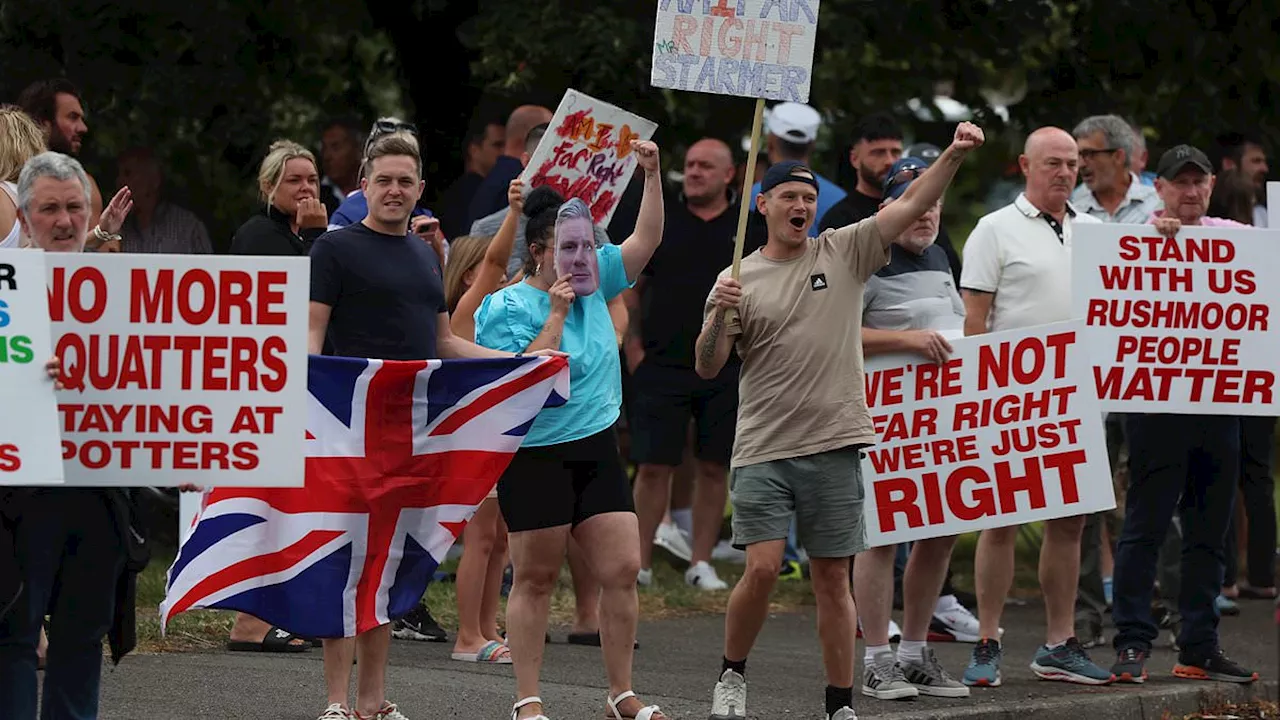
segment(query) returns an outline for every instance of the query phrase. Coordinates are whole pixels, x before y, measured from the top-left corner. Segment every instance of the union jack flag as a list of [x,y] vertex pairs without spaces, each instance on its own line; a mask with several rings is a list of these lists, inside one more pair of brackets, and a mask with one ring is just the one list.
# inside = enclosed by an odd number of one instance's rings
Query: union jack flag
[[566,357],[404,362],[311,356],[310,360],[306,475],[304,488],[213,489],[205,494],[196,524],[169,571],[166,597],[160,607],[162,628],[177,614],[196,608],[240,610],[304,637],[351,637],[403,616],[416,606],[438,565],[509,462],[542,407],[563,405],[569,394],[569,371]]

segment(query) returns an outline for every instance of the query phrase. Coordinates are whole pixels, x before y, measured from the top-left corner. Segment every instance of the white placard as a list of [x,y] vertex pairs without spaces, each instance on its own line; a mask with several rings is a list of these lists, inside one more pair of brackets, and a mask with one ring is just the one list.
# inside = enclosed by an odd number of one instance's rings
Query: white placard
[[656,123],[570,88],[562,99],[544,136],[522,174],[527,191],[548,184],[566,199],[576,197],[582,199],[591,210],[594,224],[607,227],[635,171],[637,159],[630,146],[633,140],[650,140],[657,128]]
[[659,0],[656,18],[651,80],[654,87],[784,101],[807,103],[812,82],[812,69],[820,0]]
[[309,258],[233,257],[69,253],[48,255],[49,309],[57,353],[62,361],[65,390],[57,394],[67,484],[87,486],[170,486],[191,483],[206,487],[303,486],[307,389]]
[[1073,247],[1073,315],[1086,321],[1100,405],[1109,412],[1280,416],[1276,377],[1280,347],[1280,333],[1273,327],[1280,284],[1280,231],[1185,225],[1174,239],[1160,237],[1150,225],[1083,224],[1076,226]]
[[879,441],[867,450],[862,464],[865,490],[864,513],[869,543],[872,547],[1095,512],[1116,507],[1104,433],[1083,338],[1084,324],[1076,321],[952,340],[953,356],[942,366],[913,355],[898,354],[867,358],[866,396]]
[[59,445],[58,420],[53,380],[48,377],[45,365],[52,356],[48,306],[44,282],[45,272],[45,253],[34,250],[0,250],[0,485],[38,485],[62,483],[64,479]]
[[[1270,181],[1266,183],[1267,211],[1267,227],[1280,229],[1280,182]],[[1277,219],[1273,222],[1270,216],[1274,213]]]

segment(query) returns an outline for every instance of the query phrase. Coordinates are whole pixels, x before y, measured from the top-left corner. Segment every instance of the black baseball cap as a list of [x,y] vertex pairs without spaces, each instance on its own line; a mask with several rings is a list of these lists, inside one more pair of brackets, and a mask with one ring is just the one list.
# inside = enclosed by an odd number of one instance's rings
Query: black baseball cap
[[1184,144],[1170,149],[1161,155],[1155,172],[1158,176],[1167,180],[1172,180],[1189,165],[1200,170],[1204,173],[1211,175],[1213,171],[1212,165],[1206,155],[1198,149],[1192,146]]
[[930,163],[922,158],[904,156],[893,164],[887,174],[883,186],[883,200],[898,199],[905,192],[909,185],[929,167]]
[[817,191],[819,187],[815,173],[802,162],[791,160],[772,164],[765,174],[761,182],[761,193],[768,192],[777,186],[789,182],[802,182],[810,185]]

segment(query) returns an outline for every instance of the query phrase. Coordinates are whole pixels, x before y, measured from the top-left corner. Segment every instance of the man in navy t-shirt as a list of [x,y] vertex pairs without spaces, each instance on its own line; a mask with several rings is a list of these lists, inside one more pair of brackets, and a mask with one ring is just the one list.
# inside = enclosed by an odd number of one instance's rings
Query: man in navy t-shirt
[[[392,134],[373,143],[366,154],[362,184],[369,211],[361,222],[322,235],[312,247],[309,353],[320,354],[327,334],[334,354],[347,357],[402,360],[452,358],[513,357],[509,353],[483,348],[452,334],[445,305],[440,258],[426,241],[409,233],[410,216],[422,192],[421,161],[416,144]],[[376,683],[360,683],[360,687],[383,688],[392,626],[388,624],[355,637],[323,641],[326,666],[346,668],[346,677],[325,677],[331,713],[350,713],[345,702],[357,644],[364,658],[380,658],[382,662],[362,663],[360,672],[382,675]],[[386,697],[358,695],[355,710],[363,717],[401,717]],[[551,355],[559,352],[539,351],[528,355]]]

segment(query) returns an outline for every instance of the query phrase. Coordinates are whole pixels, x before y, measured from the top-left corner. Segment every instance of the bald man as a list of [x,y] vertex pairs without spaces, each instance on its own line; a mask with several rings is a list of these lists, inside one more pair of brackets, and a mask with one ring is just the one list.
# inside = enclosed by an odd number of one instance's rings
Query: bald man
[[[981,218],[965,245],[961,285],[966,314],[966,336],[1070,320],[1071,246],[1074,225],[1100,221],[1073,208],[1068,200],[1076,184],[1079,165],[1078,145],[1071,134],[1056,127],[1036,129],[1028,138],[1019,162],[1027,186],[1013,203]],[[1038,571],[1047,614],[1046,643],[1037,650],[1030,668],[1039,678],[1100,686],[1114,681],[1114,675],[1093,663],[1074,634],[1074,608],[1079,570],[1081,537],[1085,516],[1046,521]],[[1017,526],[982,531],[976,552],[975,575],[981,637],[962,680],[969,686],[990,687],[1001,685],[1000,618],[1012,582]]]
[[667,201],[663,241],[634,288],[638,296],[627,342],[628,367],[633,369],[630,398],[631,458],[639,467],[634,489],[641,544],[640,585],[651,585],[653,540],[668,507],[674,468],[682,463],[691,416],[696,423],[696,486],[692,519],[691,564],[684,577],[687,584],[705,591],[728,589],[708,561],[719,537],[727,493],[727,469],[735,435],[739,363],[735,356],[713,380],[702,380],[694,370],[693,346],[702,325],[702,306],[721,270],[732,263],[739,199],[730,186],[736,167],[728,144],[708,137],[690,146],[685,158],[682,194]]
[[503,151],[475,193],[469,207],[469,224],[508,207],[507,193],[510,181],[519,176],[523,170],[522,156],[525,152],[526,141],[531,130],[539,126],[551,122],[554,113],[545,107],[534,105],[524,105],[515,109],[508,118],[505,130],[505,143]]

